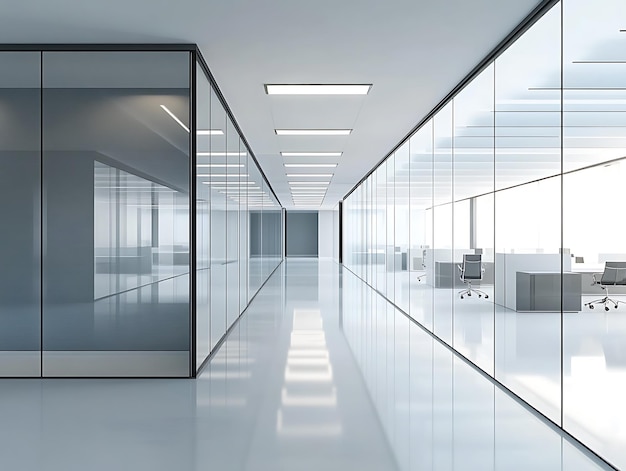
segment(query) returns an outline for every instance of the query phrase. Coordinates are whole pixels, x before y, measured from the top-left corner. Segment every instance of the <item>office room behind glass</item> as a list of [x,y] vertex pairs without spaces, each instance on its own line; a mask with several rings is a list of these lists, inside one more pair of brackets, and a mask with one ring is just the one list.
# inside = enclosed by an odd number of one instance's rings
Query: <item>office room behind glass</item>
[[[194,82],[190,76],[193,47],[172,51],[143,51],[121,46],[119,51],[57,50],[0,53],[0,171],[2,199],[0,214],[7,229],[0,234],[0,263],[3,268],[0,283],[0,376],[192,376],[212,351],[281,259],[281,238],[260,248],[256,273],[249,271],[251,230],[249,207],[274,215],[265,219],[271,233],[281,235],[281,208],[200,62]],[[197,169],[191,169],[191,96],[196,100]],[[195,271],[192,275],[191,209],[195,209]],[[196,201],[191,205],[191,172],[196,174]],[[191,280],[195,279],[196,311],[192,309]],[[195,333],[196,351],[189,355]]]
[[[620,212],[626,169],[626,101],[624,80],[626,29],[624,5],[614,0],[591,4],[582,0],[563,0],[550,9],[402,144],[344,201],[344,227],[372,227],[374,237],[359,229],[344,231],[346,238],[344,264],[358,275],[377,273],[367,280],[406,313],[556,423],[562,426],[617,466],[626,466],[626,410],[622,398],[626,392],[625,364],[626,306],[599,305],[593,310],[584,305],[606,294],[593,278],[599,279],[607,262],[626,262],[626,220]],[[484,272],[475,286],[489,294],[489,299],[457,295],[462,286],[459,268],[464,254],[480,254]],[[608,286],[612,299],[626,301],[626,286]]]
[[189,54],[185,52],[162,53],[158,52],[43,52],[43,216],[44,220],[43,331],[43,374],[49,376],[153,374],[184,376],[189,375],[189,133],[171,115],[189,120]]

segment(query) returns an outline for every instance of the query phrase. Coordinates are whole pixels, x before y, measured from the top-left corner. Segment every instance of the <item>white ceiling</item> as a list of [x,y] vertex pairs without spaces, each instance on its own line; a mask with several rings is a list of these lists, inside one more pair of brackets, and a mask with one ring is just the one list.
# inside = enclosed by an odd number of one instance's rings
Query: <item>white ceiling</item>
[[[290,209],[292,202],[283,162],[339,162],[322,207],[330,210],[360,179],[494,47],[538,4],[539,0],[389,0],[382,2],[355,0],[282,0],[267,2],[256,0],[188,0],[181,2],[162,0],[109,0],[105,2],[80,2],[76,0],[31,0],[3,5],[0,21],[0,43],[196,43],[200,48],[242,130],[283,205]],[[266,83],[373,83],[368,96],[267,96],[262,85]],[[335,137],[308,137],[276,136],[273,129],[280,128],[353,128],[352,135]],[[282,158],[279,151],[326,151],[344,151],[341,158]]]

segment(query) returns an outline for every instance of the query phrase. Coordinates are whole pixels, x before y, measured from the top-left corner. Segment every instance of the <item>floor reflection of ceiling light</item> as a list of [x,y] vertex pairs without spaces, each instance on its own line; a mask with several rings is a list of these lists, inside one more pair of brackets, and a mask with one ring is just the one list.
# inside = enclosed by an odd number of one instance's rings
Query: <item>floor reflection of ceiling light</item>
[[333,371],[327,345],[321,312],[317,309],[294,309],[293,328],[284,373],[284,385],[281,391],[281,405],[277,412],[277,432],[281,437],[292,438],[333,437],[342,434],[342,428],[337,408],[337,395],[333,380]]
[[336,389],[332,387],[330,394],[317,394],[313,395],[289,394],[286,388],[282,388],[281,399],[281,403],[286,406],[320,407],[335,407],[337,404]]

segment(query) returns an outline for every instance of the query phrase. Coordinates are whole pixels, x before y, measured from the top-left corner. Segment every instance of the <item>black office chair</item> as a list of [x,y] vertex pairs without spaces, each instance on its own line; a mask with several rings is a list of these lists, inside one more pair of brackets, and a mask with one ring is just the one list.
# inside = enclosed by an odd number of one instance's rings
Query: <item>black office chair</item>
[[482,264],[482,255],[478,254],[463,254],[463,261],[462,265],[458,265],[460,272],[460,278],[462,282],[468,284],[466,289],[459,291],[460,298],[463,299],[465,295],[470,296],[474,293],[478,294],[479,298],[483,296],[487,299],[488,295],[483,291],[473,288],[472,289],[471,281],[482,280],[484,271]]
[[[592,285],[599,284],[602,290],[607,294],[602,298],[584,304],[593,310],[595,304],[603,304],[605,311],[609,311],[609,305],[613,305],[616,310],[619,303],[626,304],[624,301],[613,299],[609,297],[608,286],[626,286],[626,262],[605,262],[604,272],[602,273],[593,274],[593,281]],[[601,279],[596,278],[601,275]]]

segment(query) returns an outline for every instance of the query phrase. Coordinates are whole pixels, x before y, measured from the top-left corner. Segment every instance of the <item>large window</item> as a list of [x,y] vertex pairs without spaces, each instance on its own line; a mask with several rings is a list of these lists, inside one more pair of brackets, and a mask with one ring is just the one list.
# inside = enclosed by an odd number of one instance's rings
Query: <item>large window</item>
[[[564,0],[544,9],[517,38],[499,48],[491,61],[374,170],[367,180],[345,198],[344,207],[355,209],[344,215],[346,226],[378,228],[373,243],[363,249],[365,259],[373,260],[382,252],[386,263],[377,267],[374,286],[409,316],[522,399],[618,467],[626,467],[626,410],[621,399],[626,392],[625,364],[626,308],[626,223],[620,212],[626,172],[626,86],[624,82],[626,28],[624,5],[616,0]],[[358,211],[362,188],[376,188],[371,212]],[[470,275],[464,260],[479,260],[479,270]],[[355,245],[360,233],[345,232],[347,246]],[[406,196],[407,174],[410,191]]]

